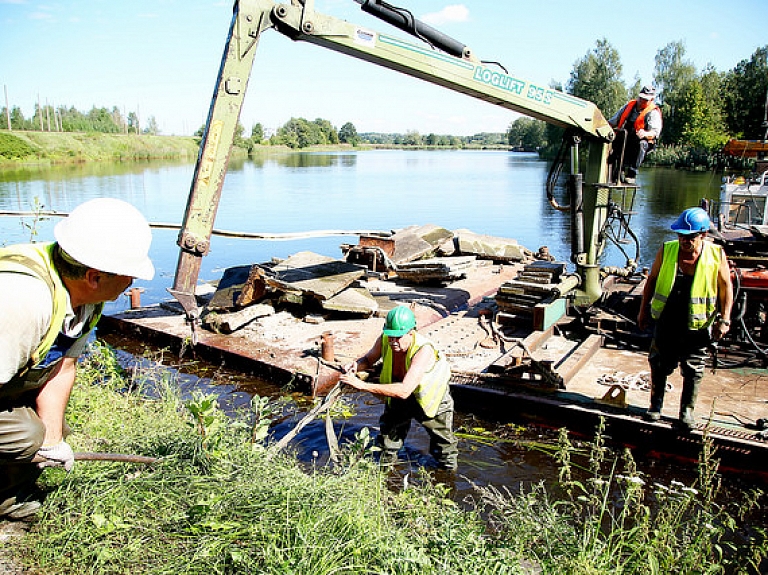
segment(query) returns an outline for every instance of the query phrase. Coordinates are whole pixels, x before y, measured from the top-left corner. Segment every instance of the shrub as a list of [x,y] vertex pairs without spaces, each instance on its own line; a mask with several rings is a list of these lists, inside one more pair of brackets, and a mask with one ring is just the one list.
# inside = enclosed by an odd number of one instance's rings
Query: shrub
[[37,151],[25,141],[7,132],[0,132],[0,157],[8,159],[16,159],[34,155]]

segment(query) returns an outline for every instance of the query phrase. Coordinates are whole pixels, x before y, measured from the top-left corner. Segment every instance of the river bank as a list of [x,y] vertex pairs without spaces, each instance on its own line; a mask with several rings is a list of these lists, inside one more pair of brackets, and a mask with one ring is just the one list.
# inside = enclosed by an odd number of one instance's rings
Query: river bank
[[[69,475],[58,469],[48,469],[40,482],[46,499],[40,517],[15,542],[15,563],[42,573],[118,572],[145,573],[414,573],[646,573],[650,563],[661,573],[723,568],[727,572],[749,572],[765,553],[765,540],[759,535],[759,495],[750,492],[723,499],[714,496],[720,485],[709,451],[703,453],[699,479],[690,486],[678,481],[653,483],[637,470],[631,455],[606,451],[601,429],[590,445],[571,440],[564,431],[550,451],[559,468],[558,479],[529,485],[475,485],[474,497],[458,502],[451,498],[453,478],[426,472],[403,477],[380,472],[372,461],[369,430],[351,425],[348,402],[328,414],[344,431],[338,463],[296,460],[292,451],[277,452],[270,430],[275,422],[300,416],[306,407],[295,395],[277,402],[256,395],[232,418],[224,416],[215,397],[199,389],[182,397],[176,376],[148,357],[125,370],[108,347],[96,345],[82,363],[67,415],[74,430],[70,440],[75,450],[139,454],[159,459],[155,464],[80,462]],[[474,428],[466,430],[478,447],[489,440]],[[541,449],[539,442],[528,442],[527,450]]]
[[125,134],[115,134],[75,132],[1,131],[0,136],[0,167],[15,167],[31,164],[40,164],[44,165],[98,161],[128,161],[154,159],[187,159],[191,161],[197,157],[199,146],[199,138],[193,137]]
[[[76,132],[0,131],[0,169],[80,163],[114,161],[120,162],[159,159],[186,160],[192,162],[197,158],[200,141],[198,136],[178,136],[96,133]],[[295,149],[282,145],[259,144],[248,147],[233,145],[231,157],[242,158],[274,152],[318,152],[375,149],[392,149],[435,150],[458,149],[441,146],[405,146],[390,144],[363,144],[353,147],[348,144],[326,145]],[[474,150],[509,150],[508,146],[495,145],[491,146],[470,145],[463,148]]]

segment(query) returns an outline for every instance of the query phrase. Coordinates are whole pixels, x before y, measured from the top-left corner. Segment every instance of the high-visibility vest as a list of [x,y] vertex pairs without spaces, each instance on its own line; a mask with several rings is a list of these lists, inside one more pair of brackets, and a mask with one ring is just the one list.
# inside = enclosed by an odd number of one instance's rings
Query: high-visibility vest
[[[688,328],[693,329],[701,329],[710,325],[715,317],[717,308],[718,278],[722,257],[722,251],[720,247],[710,242],[705,241],[695,269],[690,295]],[[651,314],[654,319],[658,320],[666,304],[668,297],[671,292],[678,268],[679,241],[673,240],[664,244],[661,268],[656,281],[655,290],[651,303]]]
[[[425,373],[415,390],[413,394],[426,416],[430,418],[435,416],[448,388],[451,374],[449,364],[446,358],[435,346],[431,341],[414,331],[412,344],[406,352],[405,365],[406,371],[410,368],[413,357],[423,346],[430,346],[433,350],[435,362],[431,369]],[[382,335],[382,370],[380,376],[380,383],[385,384],[392,383],[392,373],[393,353],[386,335]]]
[[[646,129],[645,117],[653,110],[660,110],[658,106],[654,105],[649,105],[640,111],[636,119],[635,119],[633,127],[635,132],[641,129]],[[636,98],[628,102],[617,124],[617,129],[622,129],[631,113],[634,109],[637,103]]]
[[[68,292],[53,264],[52,258],[55,242],[49,243],[25,244],[0,248],[0,273],[19,273],[35,277],[43,281],[51,292],[52,302],[52,311],[50,324],[47,332],[20,373],[19,376],[42,363],[58,338],[67,312],[68,302]],[[99,304],[96,308],[93,316],[83,332],[84,335],[93,328],[99,320],[103,306]]]

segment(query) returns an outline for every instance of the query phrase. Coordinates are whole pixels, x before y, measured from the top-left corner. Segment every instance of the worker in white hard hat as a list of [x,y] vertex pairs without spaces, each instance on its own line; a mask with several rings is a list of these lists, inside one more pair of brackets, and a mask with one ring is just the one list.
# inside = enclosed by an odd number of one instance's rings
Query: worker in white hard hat
[[0,479],[0,519],[23,519],[34,514],[41,506],[34,496],[35,483],[43,467],[57,465],[71,471],[75,455],[66,441],[64,414],[75,379],[76,360],[85,348],[89,334],[99,319],[104,302],[115,300],[137,279],[151,280],[155,269],[148,255],[151,241],[151,227],[137,209],[122,200],[102,198],[84,202],[54,227],[55,242],[18,245],[0,248]]

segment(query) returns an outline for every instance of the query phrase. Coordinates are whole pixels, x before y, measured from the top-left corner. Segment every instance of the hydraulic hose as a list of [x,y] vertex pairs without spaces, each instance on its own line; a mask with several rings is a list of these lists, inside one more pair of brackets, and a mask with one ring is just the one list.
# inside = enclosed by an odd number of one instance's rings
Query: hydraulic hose
[[415,18],[411,12],[406,9],[393,6],[381,0],[354,0],[361,5],[362,10],[424,41],[434,47],[458,58],[469,56],[469,50],[467,46]]

